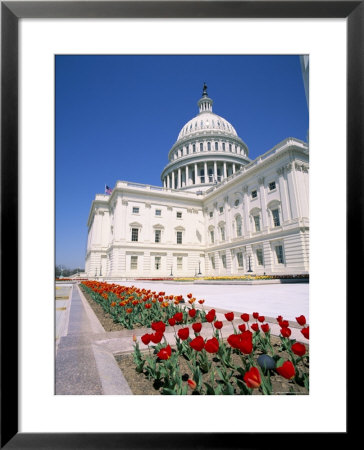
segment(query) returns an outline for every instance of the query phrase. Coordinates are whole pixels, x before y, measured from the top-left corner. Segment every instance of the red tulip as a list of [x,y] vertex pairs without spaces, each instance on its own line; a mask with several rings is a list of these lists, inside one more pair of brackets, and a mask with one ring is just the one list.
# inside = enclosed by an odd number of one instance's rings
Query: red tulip
[[287,320],[283,320],[278,324],[282,327],[280,328],[288,328],[289,326],[289,322]]
[[189,342],[189,345],[196,351],[201,351],[204,347],[204,340],[200,335]]
[[215,318],[215,313],[216,313],[214,309],[210,310],[206,315],[206,320],[211,323]]
[[150,334],[143,334],[145,335],[141,336],[141,339],[144,344],[147,345],[150,343],[151,338]]
[[248,322],[249,320],[249,314],[245,313],[244,313],[240,316],[243,321]]
[[193,295],[194,294],[190,293],[188,294],[187,295],[187,296],[189,299],[193,297]]
[[196,389],[197,385],[195,381],[191,379],[188,379],[187,382],[189,386],[192,390]]
[[199,333],[201,331],[202,327],[202,323],[198,322],[197,322],[193,324],[192,323],[192,327],[194,331],[194,332]]
[[263,316],[259,316],[258,319],[259,323],[260,321],[261,323],[265,321],[265,317]]
[[281,331],[282,336],[288,338],[291,334],[291,329],[287,327],[283,327],[285,328],[281,328],[280,333]]
[[283,318],[280,314],[276,319],[279,324],[281,321],[283,321]]
[[261,377],[258,368],[254,367],[253,366],[250,370],[245,373],[243,379],[249,388],[258,388],[261,384]]
[[154,334],[150,334],[151,341],[156,344],[157,344],[161,341],[163,337],[163,333],[162,332],[156,331]]
[[165,329],[165,324],[161,321],[157,321],[159,322],[154,322],[151,324],[151,328],[155,331],[159,332],[164,333]]
[[306,319],[304,315],[300,315],[302,316],[296,317],[296,319],[297,323],[302,326],[304,326],[306,323]]
[[257,323],[253,323],[251,326],[252,329],[257,332],[258,330],[259,332],[259,325]]
[[177,314],[176,312],[174,316],[173,316],[176,322],[179,323],[177,322],[182,322],[183,318],[183,314],[182,312],[178,312]]
[[239,344],[239,349],[242,353],[246,354],[250,354],[252,352],[253,348],[253,346],[252,339],[242,339]]
[[295,342],[291,347],[292,352],[297,355],[299,356],[303,356],[306,352],[306,347],[302,344],[298,342]]
[[253,312],[253,318],[257,319],[259,317],[259,313],[257,312]]
[[216,329],[221,329],[223,326],[223,322],[221,321],[216,321],[215,320],[214,325]]
[[199,305],[200,304],[202,304],[206,301],[202,299],[200,300],[198,300]]
[[186,328],[182,328],[178,330],[178,335],[181,340],[186,340],[189,336],[189,329],[188,327]]
[[309,339],[309,326],[306,327],[301,329],[301,332],[306,339]]
[[276,368],[277,372],[282,376],[287,379],[291,379],[294,378],[295,374],[295,369],[291,361],[285,361],[282,365],[282,366]]
[[227,339],[227,341],[232,348],[239,348],[239,346],[241,339],[241,335],[235,334],[231,334]]
[[146,308],[144,309],[150,309],[152,305],[151,303],[145,303],[144,307]]
[[230,313],[226,313],[225,316],[226,320],[231,321],[235,320],[234,319],[234,313],[232,312],[228,312]]
[[170,326],[174,326],[176,323],[176,321],[174,317],[170,318],[168,320]]
[[165,346],[167,347],[161,349],[157,354],[158,357],[162,360],[166,360],[170,358],[172,351],[170,345]]
[[263,325],[262,323],[261,328],[264,333],[268,333],[270,330],[269,324],[267,323],[264,324]]
[[246,325],[245,324],[242,324],[238,325],[239,330],[242,332],[244,332],[246,329]]
[[205,346],[205,350],[210,353],[217,353],[219,349],[219,341],[214,337],[206,341]]
[[196,314],[197,310],[196,312],[196,309],[189,309],[188,313],[191,318],[194,318]]

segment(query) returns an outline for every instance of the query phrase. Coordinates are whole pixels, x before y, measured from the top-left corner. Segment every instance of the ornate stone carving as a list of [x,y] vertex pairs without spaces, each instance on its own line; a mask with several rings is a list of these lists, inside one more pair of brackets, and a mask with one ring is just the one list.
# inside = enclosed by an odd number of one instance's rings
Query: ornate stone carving
[[258,179],[258,183],[261,185],[265,184],[264,183],[264,177],[259,177]]

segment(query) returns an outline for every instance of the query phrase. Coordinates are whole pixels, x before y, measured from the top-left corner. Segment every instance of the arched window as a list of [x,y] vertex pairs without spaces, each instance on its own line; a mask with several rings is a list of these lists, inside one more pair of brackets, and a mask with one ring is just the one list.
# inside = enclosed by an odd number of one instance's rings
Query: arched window
[[215,151],[218,151],[218,142],[215,142]]

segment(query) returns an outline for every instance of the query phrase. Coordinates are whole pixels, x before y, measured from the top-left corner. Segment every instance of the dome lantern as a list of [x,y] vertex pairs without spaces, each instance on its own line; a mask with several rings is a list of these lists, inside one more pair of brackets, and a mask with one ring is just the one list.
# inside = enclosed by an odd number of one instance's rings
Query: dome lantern
[[207,91],[207,87],[206,83],[204,83],[202,97],[198,102],[199,111],[200,115],[201,113],[212,112],[212,107],[213,101],[212,99],[208,97]]

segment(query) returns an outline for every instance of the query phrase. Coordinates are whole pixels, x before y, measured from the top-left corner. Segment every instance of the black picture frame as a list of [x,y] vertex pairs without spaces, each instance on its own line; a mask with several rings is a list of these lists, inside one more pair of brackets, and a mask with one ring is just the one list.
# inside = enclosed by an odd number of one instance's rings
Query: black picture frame
[[[363,221],[363,190],[362,175],[363,171],[364,77],[364,1],[236,1],[109,1],[1,1],[1,215],[1,416],[1,448],[12,449],[109,449],[170,448],[177,449],[259,448],[267,443],[272,446],[279,437],[266,433],[258,437],[253,433],[189,433],[108,433],[19,433],[18,428],[18,324],[8,318],[18,318],[18,201],[18,52],[18,23],[21,18],[218,18],[347,18],[347,24],[347,195],[347,295],[346,304],[349,315],[349,294],[358,291],[363,263],[353,264],[351,260],[357,261],[356,253],[361,257]],[[339,433],[335,438],[337,443],[349,436],[349,422],[347,413],[347,433]]]

